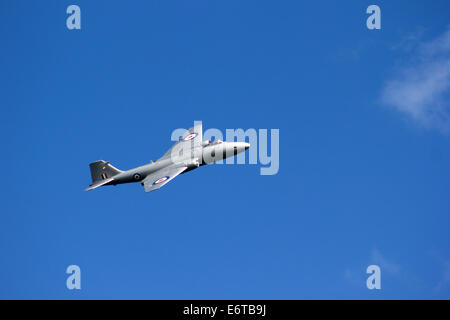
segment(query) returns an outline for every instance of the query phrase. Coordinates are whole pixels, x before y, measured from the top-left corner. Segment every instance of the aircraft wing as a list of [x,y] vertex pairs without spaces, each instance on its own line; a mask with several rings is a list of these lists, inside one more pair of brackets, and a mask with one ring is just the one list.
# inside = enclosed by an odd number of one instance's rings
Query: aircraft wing
[[159,170],[147,176],[142,182],[144,186],[146,192],[153,191],[160,188],[187,169],[187,166],[170,166],[172,167],[167,167]]
[[197,153],[201,153],[201,147],[203,138],[202,133],[202,124],[200,123],[189,129],[182,135],[179,139],[160,159],[167,159],[172,157],[172,160],[177,157],[184,157],[183,152],[191,152],[191,158],[200,157]]

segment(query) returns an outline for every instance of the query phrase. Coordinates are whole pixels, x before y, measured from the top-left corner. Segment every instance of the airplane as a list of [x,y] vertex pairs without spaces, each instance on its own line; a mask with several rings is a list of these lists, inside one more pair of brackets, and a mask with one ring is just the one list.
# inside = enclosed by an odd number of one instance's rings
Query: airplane
[[236,155],[248,149],[251,144],[244,142],[228,142],[220,140],[211,141],[207,140],[203,141],[202,124],[200,123],[186,131],[172,147],[160,158],[154,162],[132,169],[125,171],[120,170],[111,165],[109,161],[99,160],[89,164],[92,180],[90,186],[85,191],[93,190],[101,186],[121,184],[135,182],[140,182],[144,187],[146,192],[157,190],[179,175],[195,169],[201,166]]

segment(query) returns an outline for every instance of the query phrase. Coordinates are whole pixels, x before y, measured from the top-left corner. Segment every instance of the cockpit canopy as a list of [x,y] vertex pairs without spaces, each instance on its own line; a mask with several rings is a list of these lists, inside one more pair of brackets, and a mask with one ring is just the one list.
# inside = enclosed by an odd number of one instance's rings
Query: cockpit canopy
[[223,141],[219,139],[217,140],[212,140],[214,141],[208,140],[203,141],[202,145],[205,147],[207,146],[211,146],[219,144],[223,142]]

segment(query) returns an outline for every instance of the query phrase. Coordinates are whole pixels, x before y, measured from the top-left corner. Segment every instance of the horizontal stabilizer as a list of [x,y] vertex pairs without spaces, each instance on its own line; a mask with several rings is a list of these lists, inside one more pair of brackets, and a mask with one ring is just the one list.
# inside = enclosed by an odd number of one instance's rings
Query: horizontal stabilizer
[[108,179],[102,180],[94,183],[92,184],[87,188],[83,191],[87,191],[95,189],[108,183],[114,180],[114,178],[110,178]]

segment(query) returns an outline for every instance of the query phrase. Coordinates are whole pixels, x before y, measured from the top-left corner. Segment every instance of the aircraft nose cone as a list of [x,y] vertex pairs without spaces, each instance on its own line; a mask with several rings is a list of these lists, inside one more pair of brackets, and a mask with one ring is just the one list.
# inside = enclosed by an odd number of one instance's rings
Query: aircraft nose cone
[[250,144],[249,143],[245,143],[244,145],[245,149],[246,150],[250,148]]

